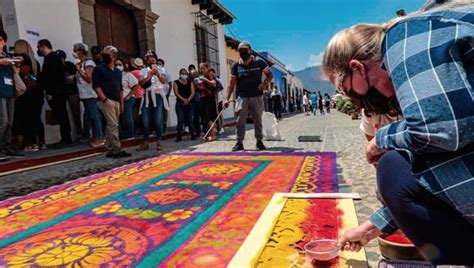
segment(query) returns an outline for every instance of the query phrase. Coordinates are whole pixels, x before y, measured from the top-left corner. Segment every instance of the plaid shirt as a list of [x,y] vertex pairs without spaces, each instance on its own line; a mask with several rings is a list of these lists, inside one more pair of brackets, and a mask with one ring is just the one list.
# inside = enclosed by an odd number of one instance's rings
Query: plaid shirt
[[[445,203],[456,210],[474,225],[474,48],[474,10],[473,6],[455,9],[423,13],[415,17],[407,18],[397,23],[387,31],[382,46],[384,64],[392,80],[404,116],[404,120],[393,123],[380,129],[376,134],[376,143],[379,148],[408,151],[413,173],[417,179],[418,183]],[[391,233],[398,228],[388,209],[384,207],[371,216],[370,220],[377,228],[386,233]]]

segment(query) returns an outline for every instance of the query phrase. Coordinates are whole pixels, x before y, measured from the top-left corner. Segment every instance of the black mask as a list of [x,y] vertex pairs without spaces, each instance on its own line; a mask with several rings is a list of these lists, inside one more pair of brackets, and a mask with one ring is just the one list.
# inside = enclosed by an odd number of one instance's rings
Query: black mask
[[39,57],[43,57],[44,56],[43,52],[39,49],[38,48],[37,53]]
[[249,59],[251,55],[250,54],[248,51],[240,51],[239,54],[240,54],[240,58],[245,61]]
[[110,55],[108,54],[102,54],[102,62],[108,65],[109,64],[112,62],[112,59]]
[[366,113],[385,114],[393,114],[399,113],[400,109],[399,108],[398,102],[395,96],[387,97],[381,93],[376,87],[372,86],[371,87],[367,77],[367,84],[369,85],[369,89],[365,95],[360,95],[353,90],[352,85],[352,72],[351,75],[351,88],[347,95],[356,106],[363,109]]

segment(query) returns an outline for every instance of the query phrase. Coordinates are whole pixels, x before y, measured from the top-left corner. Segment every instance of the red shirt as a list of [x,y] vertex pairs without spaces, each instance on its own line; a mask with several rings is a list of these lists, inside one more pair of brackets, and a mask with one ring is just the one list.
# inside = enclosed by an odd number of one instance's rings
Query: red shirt
[[[144,89],[139,85],[138,84],[137,89],[135,95],[136,98],[138,99],[143,98],[144,94]],[[141,78],[140,73],[142,72],[139,70],[134,70],[131,72],[139,81]]]
[[[212,88],[210,85],[203,81],[201,81],[198,85],[198,87],[201,93],[201,97],[217,96],[216,95],[215,88]],[[204,76],[206,78],[211,81],[216,81],[216,76],[210,72],[208,72],[208,74]]]

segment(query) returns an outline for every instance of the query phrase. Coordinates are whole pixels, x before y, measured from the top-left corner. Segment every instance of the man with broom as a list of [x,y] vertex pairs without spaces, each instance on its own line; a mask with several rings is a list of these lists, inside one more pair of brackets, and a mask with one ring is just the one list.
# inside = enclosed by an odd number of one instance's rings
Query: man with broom
[[[246,42],[241,42],[238,47],[240,58],[232,67],[231,72],[231,79],[226,100],[224,104],[227,109],[233,95],[234,89],[237,85],[237,96],[242,99],[241,109],[238,115],[237,122],[237,142],[231,151],[239,151],[244,150],[243,141],[245,137],[245,130],[248,114],[250,113],[254,122],[255,135],[257,142],[255,147],[259,150],[267,150],[262,141],[263,137],[262,128],[262,114],[264,110],[263,93],[273,78],[270,68],[265,61],[258,57],[253,56],[250,44]],[[266,79],[262,82],[263,73]]]

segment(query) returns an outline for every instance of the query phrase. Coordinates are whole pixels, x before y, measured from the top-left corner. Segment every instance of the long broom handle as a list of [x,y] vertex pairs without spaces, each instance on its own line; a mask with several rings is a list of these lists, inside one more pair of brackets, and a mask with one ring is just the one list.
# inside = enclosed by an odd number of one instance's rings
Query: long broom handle
[[[214,121],[209,128],[209,130],[207,132],[203,137],[204,141],[206,139],[209,134],[212,130],[214,126],[217,122],[222,114],[226,108],[224,106],[223,108],[220,112],[217,117]],[[234,100],[230,100],[229,103],[234,102],[236,101]]]

